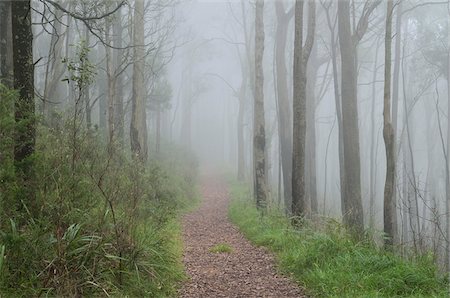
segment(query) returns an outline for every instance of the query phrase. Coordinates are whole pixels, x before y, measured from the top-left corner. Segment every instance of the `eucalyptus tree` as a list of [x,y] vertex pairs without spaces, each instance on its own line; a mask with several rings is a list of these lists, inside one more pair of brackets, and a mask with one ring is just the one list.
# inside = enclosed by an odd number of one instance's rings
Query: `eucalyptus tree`
[[254,193],[257,207],[263,212],[266,210],[268,190],[266,183],[266,144],[265,127],[264,104],[264,93],[263,89],[264,80],[263,65],[264,43],[264,20],[263,16],[264,8],[264,0],[256,0],[255,25],[255,74],[254,109],[253,132],[253,150],[254,180]]
[[385,244],[390,247],[392,246],[396,235],[397,224],[396,219],[396,213],[397,213],[394,193],[395,191],[395,173],[396,169],[395,160],[394,133],[391,114],[391,78],[392,36],[392,26],[393,4],[393,0],[388,0],[387,3],[386,24],[385,43],[385,64],[384,87],[384,98],[383,121],[383,135],[386,151],[386,179],[384,191],[384,209],[383,215],[384,220]]
[[309,1],[308,28],[307,37],[303,46],[303,22],[304,0],[297,0],[295,4],[295,30],[294,53],[294,57],[293,84],[294,88],[293,103],[293,144],[292,167],[292,215],[301,216],[305,215],[306,200],[305,183],[305,155],[306,133],[306,90],[307,78],[306,74],[309,57],[314,43],[315,23],[315,1]]
[[344,223],[358,234],[362,234],[364,227],[364,215],[361,194],[361,182],[360,149],[358,119],[357,78],[357,47],[367,30],[370,16],[381,1],[366,1],[363,7],[362,13],[353,32],[351,26],[350,5],[350,1],[338,1],[338,28],[341,59],[341,76],[342,116],[344,173],[345,171],[344,195],[341,199],[341,203]]
[[11,4],[11,24],[12,32],[13,88],[18,91],[18,95],[15,101],[15,117],[16,127],[14,145],[14,162],[16,173],[21,182],[19,195],[23,203],[17,206],[25,205],[34,213],[37,207],[34,201],[34,194],[32,186],[35,174],[32,155],[35,151],[36,136],[35,117],[34,86],[33,38],[31,18],[31,5],[30,1],[13,1]]

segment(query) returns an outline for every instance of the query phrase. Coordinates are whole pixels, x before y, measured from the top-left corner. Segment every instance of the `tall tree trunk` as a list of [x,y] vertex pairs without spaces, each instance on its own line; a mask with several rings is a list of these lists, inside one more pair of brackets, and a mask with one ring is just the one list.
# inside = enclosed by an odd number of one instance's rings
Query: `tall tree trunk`
[[[63,62],[61,62],[63,45],[64,40],[61,35],[61,22],[56,21],[52,26],[53,30],[48,51],[48,60],[46,64],[45,81],[43,95],[44,98],[42,112],[48,123],[52,126],[55,124],[53,120],[55,110],[61,101],[60,86],[61,82],[61,78],[65,71]],[[55,18],[59,20],[62,18],[63,14],[61,10],[55,10]]]
[[31,20],[31,10],[30,1],[13,1],[11,4],[13,47],[14,88],[19,91],[18,97],[15,103],[15,120],[18,125],[16,131],[15,139],[14,158],[17,175],[23,179],[21,198],[32,212],[35,210],[34,194],[32,189],[32,185],[34,174],[33,162],[31,157],[35,150],[36,135],[35,120],[34,83],[33,44],[33,38]]
[[307,76],[308,78],[306,86],[306,108],[308,112],[306,116],[306,124],[307,128],[306,133],[306,161],[305,165],[306,189],[306,194],[308,198],[309,206],[311,214],[317,214],[318,210],[317,191],[317,182],[316,178],[317,174],[316,161],[316,117],[316,109],[315,90],[319,65],[317,59],[317,47],[313,47],[311,57],[311,61],[308,65],[307,70]]
[[[446,221],[446,250],[445,257],[446,273],[450,272],[450,163],[449,159],[450,149],[450,117],[447,117],[447,135],[446,158],[446,163],[445,167],[446,171],[446,199],[445,203]],[[447,115],[449,115],[450,109],[450,40],[448,40],[447,57],[447,93],[448,97],[447,106]],[[450,28],[450,20],[447,19],[448,28]]]
[[281,1],[276,1],[275,4],[277,16],[276,41],[275,53],[276,59],[276,78],[278,109],[278,132],[279,136],[281,160],[283,176],[283,186],[285,210],[287,214],[291,214],[292,210],[292,126],[288,84],[287,79],[286,56],[286,46],[288,26],[293,14],[292,10],[287,13],[285,12],[283,2]]
[[146,110],[145,100],[144,73],[145,48],[144,31],[144,0],[135,0],[134,17],[134,30],[133,34],[134,46],[134,51],[132,93],[132,109],[130,129],[130,136],[132,156],[142,162],[146,161],[148,156],[147,137]]
[[13,69],[12,48],[11,7],[11,1],[0,1],[0,82],[6,86],[11,88],[13,85]]
[[350,5],[349,1],[338,1],[338,24],[341,60],[341,68],[342,111],[344,150],[345,186],[345,196],[341,198],[344,212],[343,217],[344,223],[351,229],[358,234],[362,233],[364,229],[363,211],[361,193],[360,168],[360,151],[359,136],[357,94],[356,51],[356,44],[353,39],[350,22]]
[[[90,90],[90,86],[88,85],[84,87],[84,91],[82,97],[83,97],[83,101],[85,105],[85,110],[86,126],[88,130],[91,129],[92,125],[92,117],[91,112],[92,114],[91,107]],[[90,34],[88,29],[89,28],[85,27],[85,38],[86,46],[89,47],[90,38]]]
[[[115,124],[116,122],[114,118],[115,114],[114,108],[116,95],[115,93],[117,89],[116,84],[115,65],[116,61],[113,60],[113,49],[109,47],[105,47],[106,58],[106,62],[107,88],[107,102],[108,110],[107,114],[108,132],[109,143],[112,149],[115,142]],[[106,24],[105,29],[105,40],[107,44],[112,44],[112,40],[111,35],[112,27],[111,20],[105,20]],[[136,60],[133,62],[136,63]],[[143,12],[139,12],[140,14]]]
[[255,178],[254,176],[255,186],[254,193],[256,201],[256,205],[263,213],[266,209],[267,201],[266,168],[265,152],[266,148],[265,123],[264,108],[264,80],[263,65],[264,43],[264,22],[263,18],[264,0],[256,0],[255,29],[255,82],[254,105],[253,140],[253,159]]
[[[114,107],[115,135],[119,146],[123,147],[124,143],[124,113],[123,96],[124,82],[120,67],[124,67],[121,64],[123,57],[122,43],[123,25],[122,27],[121,9],[116,13],[119,19],[114,22],[112,29],[113,35],[113,44],[116,49],[113,51],[113,55],[115,80],[116,80],[115,85],[116,90],[115,90]],[[120,0],[116,2],[119,4]]]
[[303,48],[303,14],[304,0],[296,0],[295,9],[295,30],[294,53],[294,63],[293,78],[294,82],[293,109],[293,148],[292,171],[292,213],[296,216],[303,216],[305,213],[306,202],[305,189],[305,153],[306,131],[306,85],[307,81],[306,74],[307,64],[314,40],[315,24],[315,1],[309,1],[309,11],[308,34]]
[[377,84],[378,64],[378,57],[380,45],[378,38],[376,44],[375,58],[373,68],[372,93],[371,110],[370,114],[371,126],[370,125],[371,133],[370,158],[370,171],[369,194],[369,227],[373,229],[374,227],[374,220],[376,191],[376,185],[377,169],[376,160],[377,144],[378,144],[376,135],[377,135],[375,116],[377,96],[377,92],[376,88]]
[[384,191],[384,220],[385,246],[392,247],[396,233],[397,226],[396,219],[396,205],[394,200],[395,174],[394,136],[391,118],[391,66],[392,26],[393,0],[388,0],[387,5],[386,30],[385,41],[385,53],[384,98],[383,121],[383,134],[386,150],[386,179]]

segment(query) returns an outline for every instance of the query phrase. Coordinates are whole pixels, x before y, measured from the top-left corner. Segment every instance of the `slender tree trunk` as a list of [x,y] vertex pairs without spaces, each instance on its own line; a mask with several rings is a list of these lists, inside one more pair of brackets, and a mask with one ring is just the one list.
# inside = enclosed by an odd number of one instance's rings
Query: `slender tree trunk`
[[15,103],[15,120],[18,125],[15,134],[15,140],[14,157],[16,173],[23,181],[20,197],[33,213],[35,209],[34,194],[32,186],[34,178],[34,169],[32,156],[35,150],[36,135],[35,120],[34,83],[33,42],[33,38],[31,20],[31,10],[30,1],[13,1],[11,4],[13,46],[14,89],[18,90],[19,95]]
[[[91,105],[90,92],[90,86],[88,85],[84,87],[85,89],[82,96],[85,104],[85,112],[86,122],[86,126],[88,130],[91,129],[92,125]],[[89,46],[90,38],[89,31],[87,27],[85,27],[85,38],[86,46]]]
[[378,39],[377,38],[376,45],[375,58],[373,68],[373,78],[372,91],[371,114],[371,135],[370,158],[370,172],[369,195],[369,227],[373,229],[374,227],[374,212],[375,214],[374,206],[376,195],[376,185],[377,167],[375,158],[377,149],[376,133],[375,120],[375,113],[377,97],[376,87],[377,83],[378,54],[380,46]]
[[305,154],[306,132],[306,89],[307,79],[306,75],[307,65],[314,41],[315,23],[315,1],[309,1],[309,11],[308,34],[303,48],[303,14],[304,0],[297,0],[295,5],[295,30],[294,53],[294,64],[293,77],[294,81],[293,110],[293,155],[292,178],[292,213],[296,216],[304,216],[306,204],[305,179]]
[[[107,85],[108,83],[107,92],[107,102],[108,110],[107,114],[108,132],[109,143],[112,149],[115,142],[115,124],[116,122],[114,118],[115,114],[114,108],[115,106],[115,100],[116,96],[115,91],[117,90],[116,86],[115,63],[116,61],[113,60],[113,50],[109,47],[105,47],[106,57],[106,65]],[[105,35],[105,39],[108,44],[112,44],[111,32],[112,30],[112,25],[110,20],[106,20]]]
[[303,20],[304,0],[296,0],[295,5],[295,28],[294,57],[293,84],[294,88],[293,101],[293,145],[292,180],[292,213],[296,216],[303,216],[305,212],[305,179],[304,175],[305,169],[305,145],[306,123],[306,78],[303,60]]
[[384,191],[384,219],[385,245],[392,248],[396,234],[397,225],[396,218],[396,205],[394,200],[395,174],[394,136],[391,118],[391,66],[392,26],[393,4],[393,0],[388,0],[387,5],[386,30],[385,41],[385,72],[384,79],[385,83],[384,88],[383,130],[383,134],[386,150],[386,179]]
[[256,0],[255,29],[255,82],[254,105],[253,145],[253,159],[255,178],[254,176],[255,186],[254,193],[258,209],[265,213],[267,206],[266,164],[266,152],[265,120],[264,111],[264,80],[263,65],[264,43],[264,22],[263,18],[264,0]]
[[[61,61],[62,60],[63,38],[61,35],[61,22],[55,22],[52,26],[53,30],[48,51],[48,59],[46,66],[45,78],[43,96],[44,98],[42,110],[43,115],[50,125],[54,125],[53,121],[55,110],[62,100],[61,92],[59,92],[61,88],[61,78],[65,72],[64,65]],[[62,18],[63,14],[61,10],[55,10],[55,18],[59,20]]]
[[311,57],[311,61],[307,68],[307,77],[308,77],[306,89],[306,108],[308,112],[306,116],[306,123],[307,127],[306,134],[306,167],[305,171],[306,183],[306,192],[308,199],[310,211],[312,215],[318,213],[317,188],[317,182],[316,178],[317,174],[316,161],[316,109],[315,90],[319,65],[317,59],[317,48],[313,46]]
[[13,69],[12,48],[11,7],[11,1],[0,1],[0,82],[6,86],[11,88],[13,85]]
[[132,156],[142,162],[146,161],[148,155],[146,113],[144,79],[144,69],[145,49],[143,45],[145,44],[144,37],[144,0],[135,0],[134,17],[134,35],[133,39],[135,44],[134,51],[132,95],[132,109],[130,131],[130,136]]
[[284,11],[283,1],[275,1],[277,17],[276,42],[275,52],[276,60],[276,79],[278,107],[278,130],[280,146],[280,150],[283,175],[283,186],[285,210],[287,214],[291,214],[292,210],[292,127],[290,103],[287,78],[286,57],[286,46],[288,27],[292,14]]
[[358,234],[362,234],[364,227],[363,211],[361,193],[360,168],[360,153],[357,98],[356,45],[351,34],[350,17],[350,5],[349,1],[338,1],[338,24],[341,58],[342,110],[343,131],[344,149],[345,185],[345,196],[341,198],[344,212],[343,217],[344,223],[351,229]]
[[[450,117],[447,117],[447,135],[446,158],[446,166],[445,164],[446,172],[446,200],[445,204],[446,218],[446,251],[445,256],[446,272],[450,272],[450,163],[449,159],[450,149]],[[447,104],[447,115],[449,115],[450,109],[450,40],[448,41],[447,58],[447,95],[448,99]],[[448,19],[447,22],[448,26],[450,26],[450,22]],[[450,39],[450,32],[449,37]]]
[[[121,8],[116,13],[118,17],[118,21],[117,19],[112,26],[113,38],[113,44],[116,48],[113,52],[114,69],[115,81],[115,87],[116,89],[114,93],[115,94],[114,103],[114,120],[115,136],[119,146],[123,147],[124,143],[124,113],[123,96],[124,83],[123,76],[121,73],[121,68],[123,67],[121,64],[123,58],[122,41],[123,28],[122,24],[121,15]],[[119,4],[120,0],[116,2]]]

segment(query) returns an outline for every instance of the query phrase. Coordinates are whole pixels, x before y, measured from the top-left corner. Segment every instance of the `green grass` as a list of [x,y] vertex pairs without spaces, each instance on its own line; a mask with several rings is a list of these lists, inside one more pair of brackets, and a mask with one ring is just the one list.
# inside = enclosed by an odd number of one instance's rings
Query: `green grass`
[[231,253],[233,252],[233,248],[228,244],[224,243],[220,243],[210,248],[209,251],[212,253]]
[[298,283],[305,287],[308,294],[315,297],[448,297],[448,286],[444,277],[439,274],[431,256],[422,257],[415,260],[405,260],[400,257],[378,249],[371,244],[355,242],[340,224],[330,220],[325,224],[321,225],[320,231],[307,227],[300,229],[293,229],[287,219],[279,213],[272,211],[266,216],[262,218],[249,198],[248,190],[242,185],[232,184],[231,190],[232,200],[229,211],[229,217],[254,244],[270,248],[277,257],[281,271],[292,276]]

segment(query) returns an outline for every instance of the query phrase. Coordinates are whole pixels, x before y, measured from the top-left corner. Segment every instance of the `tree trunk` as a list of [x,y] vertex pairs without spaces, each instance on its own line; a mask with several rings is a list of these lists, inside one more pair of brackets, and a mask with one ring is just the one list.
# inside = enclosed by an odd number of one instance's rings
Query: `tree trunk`
[[[445,203],[446,221],[446,250],[445,257],[446,273],[450,272],[450,164],[449,160],[450,148],[450,116],[447,119],[447,135],[446,158],[446,166],[445,164],[446,172],[446,199]],[[448,97],[447,106],[447,115],[449,115],[450,109],[450,40],[448,41],[447,58],[447,93]],[[448,26],[450,26],[450,22],[448,19],[447,22]]]
[[396,219],[396,205],[394,200],[395,174],[394,136],[391,118],[391,63],[392,27],[393,0],[388,0],[387,5],[386,30],[385,41],[385,53],[384,98],[383,121],[383,134],[386,150],[386,179],[384,191],[384,222],[385,246],[392,247],[396,233],[397,226]]
[[[91,108],[90,90],[90,86],[88,85],[84,87],[85,89],[82,96],[85,104],[85,110],[86,126],[88,130],[91,129],[92,125]],[[90,38],[89,31],[87,27],[85,27],[85,38],[86,46],[89,46]]]
[[32,190],[32,184],[34,176],[33,162],[31,157],[35,150],[36,135],[35,120],[34,83],[33,42],[33,38],[31,20],[31,10],[30,1],[13,1],[11,5],[13,46],[14,89],[18,90],[19,95],[15,103],[15,120],[17,124],[15,139],[14,158],[17,175],[23,179],[21,197],[29,209],[34,210],[34,194]]
[[[122,44],[122,36],[123,30],[121,18],[121,9],[119,9],[117,13],[119,19],[115,21],[112,28],[113,36],[113,44],[116,48],[113,52],[114,69],[115,81],[115,91],[114,106],[115,136],[119,146],[123,147],[124,143],[124,118],[123,91],[124,87],[123,76],[120,69],[123,56]],[[120,0],[116,2],[119,4]]]
[[341,69],[342,111],[344,152],[345,184],[345,193],[343,198],[341,198],[343,207],[343,218],[344,224],[358,234],[361,235],[364,229],[363,211],[361,193],[360,168],[360,153],[357,98],[356,45],[351,34],[349,1],[338,1],[338,24],[341,59]]
[[296,216],[304,216],[306,204],[305,179],[305,153],[306,131],[306,85],[307,81],[306,74],[307,64],[314,40],[315,22],[315,1],[309,1],[309,16],[308,33],[305,44],[305,48],[303,48],[303,13],[304,1],[297,0],[295,6],[295,30],[294,53],[294,63],[293,78],[294,82],[293,109],[293,148],[292,171],[292,213]]
[[[61,35],[61,22],[54,22],[52,27],[53,29],[48,54],[48,59],[46,69],[44,89],[43,96],[44,98],[42,112],[48,123],[52,126],[56,125],[54,121],[56,107],[61,106],[62,99],[61,90],[61,78],[63,75],[65,70],[62,61],[62,52],[64,40]],[[59,20],[63,15],[62,11],[56,9],[55,14],[55,18]]]
[[[109,142],[110,146],[114,146],[115,140],[115,124],[116,122],[114,118],[115,114],[114,108],[115,106],[115,100],[116,96],[115,91],[117,90],[116,85],[115,65],[116,61],[113,60],[113,50],[109,47],[105,47],[106,58],[106,62],[107,88],[107,99],[108,113],[107,111],[108,134]],[[108,45],[112,43],[111,33],[112,29],[112,25],[110,20],[106,20],[105,33],[105,40]]]
[[144,0],[135,0],[134,17],[134,30],[133,34],[134,46],[134,51],[132,93],[132,109],[130,129],[130,136],[132,157],[142,162],[146,161],[148,156],[147,137],[146,112],[145,98],[144,77],[145,44],[144,35]]
[[318,210],[317,191],[317,182],[316,178],[317,174],[316,161],[316,120],[315,116],[316,109],[315,90],[317,79],[318,68],[320,67],[317,62],[317,48],[313,47],[311,56],[311,61],[307,68],[307,77],[309,78],[306,85],[306,108],[308,112],[306,118],[306,124],[307,128],[306,133],[306,161],[305,165],[306,167],[305,171],[306,183],[306,194],[308,198],[309,206],[309,211],[313,214],[317,214]]
[[13,69],[12,48],[11,7],[11,1],[0,1],[0,83],[1,83],[10,88],[13,86]]
[[371,133],[370,160],[370,170],[369,193],[369,226],[372,230],[374,227],[374,217],[375,209],[376,187],[377,167],[375,158],[377,150],[377,144],[375,114],[376,109],[377,93],[376,91],[377,79],[378,55],[380,46],[379,40],[377,38],[376,43],[375,58],[373,67],[373,71],[372,96],[370,117],[371,119],[371,127],[370,125]]
[[275,57],[276,55],[276,79],[278,107],[278,132],[279,136],[281,160],[283,176],[283,186],[285,210],[287,214],[291,214],[292,210],[292,127],[290,103],[287,78],[286,57],[286,46],[288,26],[293,13],[286,13],[282,1],[275,1],[277,17],[276,40]]
[[255,29],[255,82],[254,105],[253,142],[253,159],[255,178],[254,176],[255,186],[254,193],[257,207],[260,211],[265,212],[267,203],[266,167],[265,153],[266,147],[265,127],[264,104],[264,80],[263,65],[264,43],[264,22],[263,18],[264,0],[256,0]]

